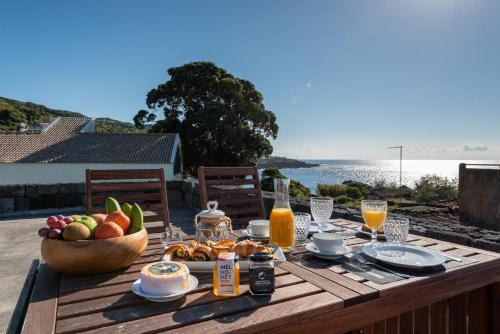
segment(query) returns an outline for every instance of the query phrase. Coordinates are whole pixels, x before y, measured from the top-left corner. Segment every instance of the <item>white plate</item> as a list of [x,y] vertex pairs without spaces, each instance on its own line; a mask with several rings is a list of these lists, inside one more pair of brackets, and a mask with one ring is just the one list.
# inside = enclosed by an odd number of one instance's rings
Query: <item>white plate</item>
[[243,235],[250,237],[251,239],[258,240],[269,240],[269,236],[265,237],[267,236],[257,236],[253,235],[247,230],[243,230]]
[[[355,228],[357,229],[355,229],[357,232],[371,237],[371,232],[368,232],[362,229],[363,224],[359,226]],[[380,234],[381,233],[377,233],[377,237],[384,238],[385,238],[385,237],[384,233]]]
[[[387,244],[378,244],[375,251],[371,244],[367,244],[363,246],[362,250],[364,254],[371,258],[394,266],[413,269],[420,269],[437,266],[442,264],[446,261],[445,257],[440,254],[440,252],[428,249],[423,247],[410,245],[403,246]],[[397,252],[404,255],[400,256],[391,256],[387,253],[392,251]]]
[[[191,272],[205,273],[209,273],[213,272],[213,266],[215,265],[215,261],[182,261],[176,260],[183,263],[188,267]],[[274,256],[274,265],[276,266],[286,261],[285,255],[280,247],[273,245],[267,245],[275,249]],[[239,264],[241,272],[248,272],[249,268],[249,261],[245,259],[244,261],[240,259]],[[165,255],[162,259],[162,261],[170,261],[170,255]]]
[[347,246],[342,250],[332,254],[328,253],[329,254],[321,253],[319,250],[314,244],[315,243],[309,243],[305,244],[305,249],[312,253],[317,257],[329,260],[332,259],[336,259],[340,258],[345,255],[352,252],[352,248],[349,246]]
[[160,296],[146,293],[141,289],[141,279],[138,279],[132,283],[132,291],[136,294],[149,300],[155,302],[164,302],[173,301],[179,299],[189,292],[194,289],[198,286],[198,279],[194,276],[190,274],[189,280],[189,284],[188,288],[178,293]]
[[[342,231],[342,228],[341,228],[330,223],[326,223],[325,226],[326,226],[324,230],[325,231]],[[315,222],[311,222],[309,229],[309,234],[318,233],[319,231],[319,225]]]

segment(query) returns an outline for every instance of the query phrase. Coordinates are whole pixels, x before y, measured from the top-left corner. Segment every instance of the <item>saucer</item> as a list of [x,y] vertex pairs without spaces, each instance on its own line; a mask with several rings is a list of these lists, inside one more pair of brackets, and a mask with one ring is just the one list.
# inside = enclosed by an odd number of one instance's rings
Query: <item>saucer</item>
[[[343,229],[330,223],[325,223],[325,230],[324,228],[323,232],[328,232],[332,231],[336,232],[339,231],[339,233]],[[316,222],[312,221],[311,221],[308,234],[309,233],[310,234],[318,233],[319,231],[319,226]]]
[[317,257],[330,260],[331,259],[336,259],[340,258],[345,255],[352,252],[352,248],[350,246],[346,246],[341,250],[338,251],[334,253],[321,253],[315,245],[314,243],[308,243],[305,245],[305,249],[312,253]]
[[252,234],[247,230],[244,230],[243,233],[245,235],[251,238],[251,239],[260,240],[269,240],[269,236],[256,236]]
[[182,298],[186,294],[194,289],[198,286],[198,280],[195,276],[191,275],[189,277],[189,285],[186,289],[176,293],[165,295],[159,295],[149,294],[145,292],[141,289],[141,279],[138,279],[132,283],[132,291],[136,294],[149,300],[153,302],[164,302],[173,301]]

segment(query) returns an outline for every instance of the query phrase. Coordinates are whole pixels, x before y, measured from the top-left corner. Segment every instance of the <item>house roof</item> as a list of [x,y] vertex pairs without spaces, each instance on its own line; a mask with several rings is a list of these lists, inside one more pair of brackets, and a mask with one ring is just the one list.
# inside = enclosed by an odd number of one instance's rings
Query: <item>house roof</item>
[[81,132],[91,119],[83,117],[61,117],[55,121],[44,131],[36,133],[0,133],[0,163],[132,163],[148,163],[155,164],[170,163],[174,154],[179,135],[170,133],[149,134],[128,134]]

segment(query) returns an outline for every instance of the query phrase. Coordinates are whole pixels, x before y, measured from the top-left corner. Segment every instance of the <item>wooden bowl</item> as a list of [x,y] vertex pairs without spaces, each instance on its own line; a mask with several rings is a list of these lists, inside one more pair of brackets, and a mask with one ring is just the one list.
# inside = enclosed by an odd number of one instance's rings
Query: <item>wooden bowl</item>
[[105,273],[128,267],[139,257],[144,253],[148,243],[148,235],[146,229],[142,229],[141,231],[121,237],[106,239],[71,241],[43,238],[41,245],[41,253],[44,260],[55,270],[62,273],[74,275],[85,275]]

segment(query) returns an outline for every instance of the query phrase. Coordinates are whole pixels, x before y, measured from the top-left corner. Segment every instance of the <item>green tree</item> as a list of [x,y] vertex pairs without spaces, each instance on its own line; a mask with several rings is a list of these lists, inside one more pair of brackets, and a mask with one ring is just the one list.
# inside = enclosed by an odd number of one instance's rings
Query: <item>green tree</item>
[[[261,182],[261,190],[267,191],[274,192],[274,178],[286,178],[278,169],[273,167],[274,168],[269,168],[265,169],[262,173]],[[294,180],[290,180],[290,188],[289,192],[290,196],[294,197],[305,198],[310,198],[311,194],[310,190],[299,182]]]
[[415,182],[414,190],[412,196],[419,202],[425,202],[442,200],[446,201],[456,199],[458,194],[458,188],[456,179],[450,180],[446,178],[435,175],[425,175]]
[[180,134],[183,152],[184,165],[186,172],[193,175],[198,166],[242,166],[255,165],[258,158],[272,154],[272,148],[269,138],[276,139],[278,131],[275,114],[264,107],[262,95],[250,81],[238,78],[211,62],[193,62],[181,66],[167,69],[171,79],[151,90],[147,95],[146,103],[149,110],[140,110],[134,118],[134,122],[139,129],[146,124],[155,121],[158,112],[163,112],[164,118],[152,124],[151,132],[174,132]]

